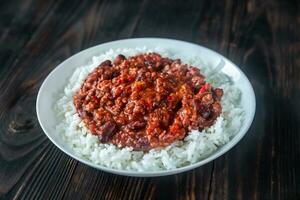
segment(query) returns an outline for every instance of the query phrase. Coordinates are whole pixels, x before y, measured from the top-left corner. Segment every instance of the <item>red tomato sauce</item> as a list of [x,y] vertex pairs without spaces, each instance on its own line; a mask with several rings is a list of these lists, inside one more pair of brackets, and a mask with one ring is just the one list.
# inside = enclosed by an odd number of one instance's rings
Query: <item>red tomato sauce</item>
[[147,53],[127,58],[121,54],[113,61],[108,60],[103,62],[90,73],[80,88],[73,97],[74,104],[78,113],[92,134],[97,135],[101,143],[111,143],[121,147],[131,147],[135,150],[140,150],[147,151],[153,148],[164,147],[176,141],[184,139],[190,130],[202,130],[213,125],[214,121],[222,113],[222,108],[220,103],[223,93],[222,89],[212,87],[212,85],[206,82],[203,76],[198,68],[184,64],[178,59],[174,60],[163,57],[156,53]]

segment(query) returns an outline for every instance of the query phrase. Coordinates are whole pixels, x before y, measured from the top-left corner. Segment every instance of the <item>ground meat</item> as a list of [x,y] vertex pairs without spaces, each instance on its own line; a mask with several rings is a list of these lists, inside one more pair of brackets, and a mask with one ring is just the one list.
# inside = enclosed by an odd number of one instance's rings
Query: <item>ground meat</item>
[[205,82],[204,77],[197,68],[183,64],[179,59],[175,60],[164,58],[160,55],[156,53],[148,53],[127,58],[122,55],[117,56],[114,61],[107,60],[103,62],[89,74],[81,87],[74,96],[74,104],[78,113],[93,135],[98,135],[99,141],[103,143],[111,143],[121,147],[131,147],[135,150],[141,150],[146,151],[154,148],[167,146],[177,140],[181,140],[187,135],[190,130],[196,129],[201,130],[212,125],[221,112],[222,108],[220,103],[223,93],[222,89],[218,88],[213,88],[210,84]]

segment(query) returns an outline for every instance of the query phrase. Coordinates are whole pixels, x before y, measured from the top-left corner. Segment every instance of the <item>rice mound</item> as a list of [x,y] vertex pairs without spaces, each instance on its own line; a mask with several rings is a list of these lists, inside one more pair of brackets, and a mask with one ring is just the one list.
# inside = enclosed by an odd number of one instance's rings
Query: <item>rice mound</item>
[[[244,117],[244,111],[240,105],[241,91],[235,86],[228,76],[221,72],[211,74],[212,69],[208,65],[203,63],[201,57],[196,56],[183,58],[166,49],[158,48],[150,49],[144,47],[140,48],[131,48],[110,50],[98,56],[94,56],[91,62],[84,66],[78,67],[74,72],[64,89],[58,96],[58,100],[55,106],[55,109],[59,123],[56,128],[66,143],[74,150],[77,155],[98,165],[116,169],[132,171],[158,171],[174,169],[195,163],[207,157],[229,141],[238,132],[242,125]],[[126,56],[131,56],[147,52],[156,52],[165,57],[176,58],[180,58],[183,63],[189,64],[200,68],[202,74],[206,75],[206,81],[213,84],[214,87],[222,88],[224,92],[221,102],[222,106],[222,112],[213,125],[207,129],[200,132],[196,130],[191,131],[183,140],[174,143],[162,149],[153,149],[146,153],[139,151],[133,151],[133,149],[128,147],[121,149],[112,144],[105,144],[99,143],[97,136],[91,134],[76,112],[73,102],[73,95],[81,86],[88,74],[104,60],[113,60],[117,55],[122,54]]]

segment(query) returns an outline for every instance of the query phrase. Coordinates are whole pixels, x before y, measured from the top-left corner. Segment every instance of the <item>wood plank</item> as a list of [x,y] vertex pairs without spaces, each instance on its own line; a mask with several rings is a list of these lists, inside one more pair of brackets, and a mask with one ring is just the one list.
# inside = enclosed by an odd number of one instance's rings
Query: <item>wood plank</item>
[[[35,111],[33,107],[25,109],[19,106],[11,108],[6,100],[3,100],[8,96],[4,93],[8,92],[9,88],[3,83],[8,80],[5,76],[12,71],[10,66],[18,56],[30,39],[32,34],[36,31],[43,20],[49,13],[46,11],[56,6],[53,2],[45,3],[42,5],[31,6],[32,1],[24,2],[9,1],[9,3],[4,4],[3,1],[0,7],[1,12],[1,30],[0,43],[1,47],[0,52],[0,59],[2,64],[0,70],[0,85],[1,91],[0,99],[1,103],[0,108],[1,127],[0,138],[1,138],[0,145],[0,180],[5,180],[5,182],[1,181],[0,186],[0,194],[5,193],[17,182],[26,169],[30,164],[44,148],[45,142],[45,138],[41,138],[37,131],[32,131],[32,127],[36,125],[33,118]],[[26,86],[22,89],[27,89],[27,94],[22,95],[18,93],[15,94],[16,97],[23,99],[32,94],[28,87]],[[24,103],[29,102],[34,103],[35,99],[28,99],[22,102]],[[35,152],[30,156],[25,155],[30,152],[35,148]],[[15,101],[13,96],[8,98]],[[11,111],[11,116],[6,113]],[[22,162],[22,166],[17,164]],[[29,135],[31,137],[25,137]]]
[[295,21],[299,16],[294,2],[268,1],[259,2],[255,1],[248,1],[244,4],[237,3],[233,15],[233,23],[228,56],[233,58],[236,63],[245,71],[253,84],[257,99],[257,113],[253,124],[250,130],[243,140],[232,150],[220,159],[215,160],[216,165],[213,175],[210,199],[294,199],[300,197],[299,186],[299,170],[300,156],[296,146],[299,142],[299,130],[300,114],[292,109],[299,108],[299,76],[300,72],[299,63],[296,59],[300,52],[299,43],[299,22]]

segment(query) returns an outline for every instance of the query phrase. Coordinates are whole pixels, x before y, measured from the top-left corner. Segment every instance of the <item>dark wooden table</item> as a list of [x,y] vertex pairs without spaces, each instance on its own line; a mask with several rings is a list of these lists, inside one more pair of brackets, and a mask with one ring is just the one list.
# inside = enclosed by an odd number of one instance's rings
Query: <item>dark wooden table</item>
[[[0,2],[0,167],[0,198],[5,199],[189,199],[300,199],[300,29],[300,16],[299,1],[239,0],[172,1],[160,0],[107,0],[99,1],[90,0],[58,1],[36,0],[10,0]],[[105,42],[129,37],[163,37],[180,39],[204,45],[221,53],[240,66],[249,78],[255,90],[257,101],[257,110],[253,125],[241,142],[229,152],[212,162],[192,171],[172,176],[152,178],[134,178],[114,175],[97,170],[80,163],[66,155],[52,144],[43,132],[38,123],[35,110],[35,103],[38,90],[43,80],[51,70],[68,57],[83,49]]]

